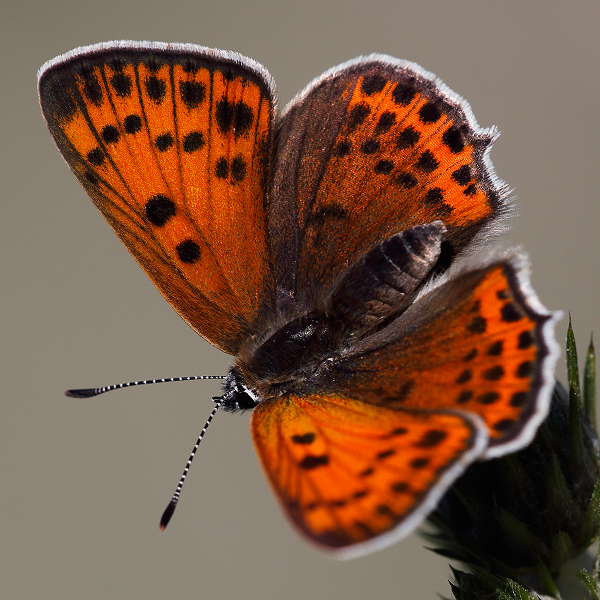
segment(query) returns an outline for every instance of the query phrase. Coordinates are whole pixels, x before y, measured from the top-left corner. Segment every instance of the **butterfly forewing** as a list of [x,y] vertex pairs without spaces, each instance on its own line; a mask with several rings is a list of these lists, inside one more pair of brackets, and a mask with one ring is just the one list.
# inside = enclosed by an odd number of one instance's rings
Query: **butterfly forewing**
[[266,474],[287,513],[303,533],[326,549],[337,552],[340,557],[349,557],[370,550],[372,544],[385,545],[407,533],[419,523],[445,488],[481,450],[486,438],[485,429],[468,417],[440,412],[424,412],[373,406],[344,396],[324,395],[288,396],[276,402],[264,402],[253,411],[251,422],[253,439]]
[[267,314],[273,302],[273,285],[266,227],[266,215],[269,155],[275,96],[268,74],[237,55],[188,46],[174,53],[166,45],[134,46],[72,54],[46,68],[40,77],[40,94],[43,111],[58,147],[100,211],[166,298],[192,327],[223,350],[234,354],[259,315]]
[[[292,102],[278,125],[278,149],[271,226],[275,233],[275,260],[278,282],[302,298],[313,298],[316,290],[326,292],[339,273],[378,243],[412,226],[441,219],[448,229],[445,252],[450,257],[464,249],[477,233],[500,219],[506,211],[506,190],[502,183],[495,179],[484,155],[493,140],[493,132],[480,129],[471,115],[468,105],[416,65],[377,55],[348,63],[323,75]],[[285,268],[291,262],[295,269]]]

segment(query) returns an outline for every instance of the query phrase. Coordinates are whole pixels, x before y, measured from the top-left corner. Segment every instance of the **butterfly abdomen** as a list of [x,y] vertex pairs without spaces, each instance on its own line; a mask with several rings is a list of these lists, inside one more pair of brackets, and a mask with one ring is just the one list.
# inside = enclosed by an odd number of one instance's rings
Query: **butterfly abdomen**
[[412,227],[391,237],[368,252],[345,274],[330,300],[330,312],[356,336],[374,329],[390,316],[399,312],[403,304],[422,282],[435,264],[440,254],[442,241],[446,228],[441,220],[429,224]]

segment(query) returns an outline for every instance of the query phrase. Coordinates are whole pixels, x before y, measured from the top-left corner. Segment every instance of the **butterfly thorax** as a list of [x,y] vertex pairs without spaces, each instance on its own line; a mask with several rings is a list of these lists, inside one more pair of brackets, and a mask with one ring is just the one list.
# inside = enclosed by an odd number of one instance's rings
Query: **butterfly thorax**
[[287,393],[302,391],[303,382],[314,381],[316,376],[337,353],[346,333],[344,322],[323,311],[313,311],[286,323],[272,334],[248,356],[238,359],[230,371],[225,384],[223,406],[227,410],[240,410],[254,408],[260,401],[277,398]]
[[445,227],[439,220],[430,224],[414,227],[392,236],[369,251],[344,273],[322,308],[307,312],[284,323],[279,329],[266,333],[259,342],[253,339],[250,346],[243,349],[230,373],[225,389],[224,407],[233,410],[252,408],[260,401],[274,399],[290,393],[299,394],[313,393],[321,377],[355,342],[380,330],[401,314],[433,268],[439,256]]

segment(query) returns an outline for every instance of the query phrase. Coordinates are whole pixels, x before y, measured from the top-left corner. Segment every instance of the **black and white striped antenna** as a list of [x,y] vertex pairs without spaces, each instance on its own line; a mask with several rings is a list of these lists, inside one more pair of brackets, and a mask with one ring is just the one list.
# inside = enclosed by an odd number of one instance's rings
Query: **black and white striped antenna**
[[176,489],[169,503],[161,517],[160,524],[160,529],[164,531],[175,511],[180,495],[182,488],[195,455],[207,429],[218,410],[222,401],[222,397],[212,397],[215,404],[202,430],[199,435],[195,445],[189,457]]
[[[191,376],[134,381],[96,388],[87,388],[67,390],[65,396],[76,398],[90,398],[101,394],[107,392],[128,387],[158,383],[201,380],[206,379],[226,379],[225,375],[203,375],[199,376]],[[164,531],[175,511],[181,492],[184,483],[195,455],[207,429],[222,403],[223,398],[221,396],[212,398],[215,405],[198,437],[181,476],[176,489],[167,507],[163,513],[160,522],[160,529]]]
[[65,391],[65,396],[76,398],[87,398],[96,396],[106,392],[129,387],[159,383],[186,381],[191,381],[207,379],[226,379],[225,375],[202,375],[200,376],[195,376],[179,377],[134,381],[111,385],[98,388],[92,388],[74,389]]

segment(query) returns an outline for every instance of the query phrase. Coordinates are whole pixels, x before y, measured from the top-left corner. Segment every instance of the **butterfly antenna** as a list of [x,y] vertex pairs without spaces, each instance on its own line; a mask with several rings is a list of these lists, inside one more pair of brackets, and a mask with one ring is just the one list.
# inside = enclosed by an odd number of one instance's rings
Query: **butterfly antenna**
[[160,529],[164,531],[173,515],[179,500],[180,494],[184,483],[195,455],[207,429],[222,403],[222,397],[213,397],[215,405],[208,418],[202,430],[199,435],[195,445],[189,457],[176,489],[168,505],[162,515],[160,522]]
[[96,396],[100,394],[118,389],[135,386],[158,383],[201,380],[204,379],[224,379],[227,377],[223,375],[203,375],[199,376],[195,376],[179,377],[134,381],[96,388],[74,389],[65,391],[65,396],[76,398],[87,398]]

